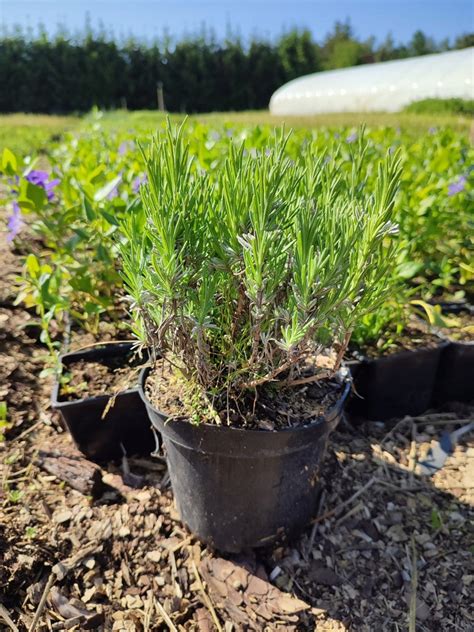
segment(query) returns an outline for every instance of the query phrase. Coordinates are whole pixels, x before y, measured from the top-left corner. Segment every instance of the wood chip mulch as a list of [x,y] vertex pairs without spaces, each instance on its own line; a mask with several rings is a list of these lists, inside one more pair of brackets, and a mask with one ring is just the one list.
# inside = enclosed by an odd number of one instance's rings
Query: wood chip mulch
[[180,522],[174,506],[164,459],[131,459],[126,463],[99,469],[100,485],[82,493],[43,467],[39,451],[74,450],[49,402],[51,383],[38,377],[45,357],[34,328],[25,327],[33,316],[11,305],[9,290],[14,259],[4,266],[11,276],[0,284],[0,400],[7,400],[10,425],[0,449],[0,630],[99,630],[130,631],[167,630],[226,631],[239,630],[408,631],[416,617],[416,631],[469,631],[474,629],[472,605],[473,559],[474,444],[471,435],[464,436],[441,470],[431,477],[419,476],[416,465],[443,430],[456,429],[474,418],[474,406],[459,406],[390,424],[368,423],[353,428],[346,420],[331,437],[322,474],[319,516],[298,539],[237,556],[218,554],[197,541]]

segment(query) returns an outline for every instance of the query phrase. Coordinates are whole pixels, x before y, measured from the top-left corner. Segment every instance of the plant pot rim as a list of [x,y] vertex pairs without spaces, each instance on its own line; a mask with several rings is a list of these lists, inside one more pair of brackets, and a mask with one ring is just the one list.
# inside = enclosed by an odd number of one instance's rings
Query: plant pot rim
[[[104,343],[91,347],[85,347],[61,354],[59,358],[61,369],[59,376],[63,373],[64,369],[68,364],[80,359],[87,359],[88,356],[93,356],[95,352],[107,350],[111,352],[110,355],[114,355],[113,351],[130,351],[135,343],[130,341],[124,341],[104,344]],[[87,396],[72,400],[62,400],[60,394],[60,381],[57,377],[54,384],[51,395],[51,405],[53,409],[58,410],[83,404],[98,404],[108,402],[112,395],[107,394],[92,396]],[[138,387],[133,387],[121,391],[115,394],[116,397],[127,394],[137,392]]]
[[[248,428],[232,426],[212,424],[207,422],[202,422],[196,425],[183,418],[172,419],[173,424],[189,427],[197,429],[202,428],[209,432],[221,432],[225,431],[243,434],[255,433],[261,436],[265,434],[304,432],[331,421],[340,414],[351,389],[352,385],[352,379],[349,371],[344,369],[340,369],[337,374],[341,382],[341,389],[338,399],[334,405],[327,409],[325,413],[310,423],[293,427],[288,427],[271,430],[260,428]],[[165,425],[168,423],[168,416],[162,411],[156,408],[148,398],[145,392],[144,385],[152,367],[147,366],[142,369],[139,377],[138,390],[141,398],[147,408],[151,409],[154,413],[162,418]]]
[[403,349],[389,354],[370,357],[371,356],[362,355],[360,360],[354,360],[357,362],[368,364],[374,363],[382,361],[386,362],[394,358],[404,358],[413,354],[417,354],[425,352],[436,352],[445,348],[450,345],[452,341],[448,338],[439,336],[440,340],[436,346],[421,346],[414,349]]
[[474,346],[474,340],[460,340],[450,339],[450,345],[461,346]]

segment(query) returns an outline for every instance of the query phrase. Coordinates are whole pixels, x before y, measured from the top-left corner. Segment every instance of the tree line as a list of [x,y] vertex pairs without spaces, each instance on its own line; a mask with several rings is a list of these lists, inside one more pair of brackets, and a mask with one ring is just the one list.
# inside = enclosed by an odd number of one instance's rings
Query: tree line
[[73,36],[62,28],[51,37],[42,28],[36,36],[18,28],[0,34],[0,112],[68,113],[89,111],[94,105],[107,110],[124,107],[130,109],[157,109],[157,85],[162,86],[166,109],[172,112],[195,112],[241,110],[266,108],[273,92],[282,84],[296,77],[313,72],[426,54],[474,45],[474,33],[460,36],[451,45],[448,40],[437,42],[420,31],[415,32],[408,44],[396,44],[391,36],[378,44],[373,37],[363,41],[356,37],[349,23],[338,22],[321,43],[316,42],[309,30],[292,30],[271,41],[254,37],[245,43],[240,37],[231,35],[222,40],[207,32],[175,41],[168,37],[148,43],[132,38],[119,40],[103,31],[94,31],[88,26],[82,34]]

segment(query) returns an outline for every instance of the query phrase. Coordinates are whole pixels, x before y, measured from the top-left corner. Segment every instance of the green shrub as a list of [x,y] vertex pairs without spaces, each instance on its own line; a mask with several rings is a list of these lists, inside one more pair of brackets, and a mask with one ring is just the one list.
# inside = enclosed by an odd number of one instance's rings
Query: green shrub
[[412,102],[404,108],[404,112],[419,114],[456,114],[468,116],[474,116],[474,100],[470,99],[452,98],[447,99],[429,98]]
[[130,295],[136,331],[142,339],[180,369],[184,376],[204,394],[239,396],[244,390],[287,376],[289,369],[294,378],[307,359],[329,345],[339,347],[341,358],[357,320],[381,304],[391,289],[387,279],[395,259],[394,226],[391,220],[399,174],[399,158],[389,155],[377,163],[377,178],[371,191],[366,188],[360,174],[365,148],[362,138],[355,144],[351,171],[340,170],[338,162],[320,151],[317,155],[311,142],[301,148],[301,162],[294,162],[285,155],[287,140],[280,132],[269,150],[249,152],[232,144],[218,171],[202,171],[183,140],[183,131],[168,128],[166,135],[155,138],[147,156],[148,184],[142,191],[143,213],[130,216],[123,226],[125,239],[120,246],[125,284]]

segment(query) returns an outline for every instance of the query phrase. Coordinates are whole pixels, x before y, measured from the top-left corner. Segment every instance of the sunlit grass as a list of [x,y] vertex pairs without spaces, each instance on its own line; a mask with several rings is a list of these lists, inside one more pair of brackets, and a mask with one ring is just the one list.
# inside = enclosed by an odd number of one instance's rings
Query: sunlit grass
[[6,146],[13,151],[22,155],[25,155],[32,152],[47,151],[49,142],[56,139],[63,133],[76,127],[80,123],[81,119],[73,116],[63,116],[28,114],[19,113],[15,114],[0,115],[0,152]]
[[[351,113],[323,114],[312,116],[274,116],[266,111],[246,111],[244,112],[221,112],[191,115],[190,119],[208,124],[253,125],[279,126],[284,123],[287,129],[296,128],[316,129],[323,127],[356,127],[364,123],[370,128],[385,127],[398,128],[402,131],[415,135],[426,133],[431,128],[447,127],[474,136],[474,124],[472,118],[453,115],[429,115],[402,113]],[[92,114],[83,117],[28,114],[16,114],[0,115],[0,151],[6,146],[22,155],[32,152],[47,151],[51,142],[60,138],[61,134],[71,130],[79,129],[90,122]],[[101,118],[101,126],[112,131],[127,131],[145,133],[153,132],[166,119],[166,114],[156,111],[138,111],[132,112],[119,110],[104,113]],[[177,121],[184,119],[183,114],[172,114],[171,119]]]
[[[415,134],[425,133],[432,127],[449,127],[457,131],[469,133],[473,120],[472,118],[453,115],[426,115],[403,113],[347,113],[325,114],[310,116],[275,116],[266,111],[246,111],[244,112],[221,112],[191,115],[189,119],[199,121],[210,125],[226,123],[240,125],[263,125],[278,126],[284,123],[287,129],[295,128],[344,127],[357,127],[364,123],[369,127],[391,127]],[[142,130],[146,128],[152,130],[163,121],[165,114],[155,111],[140,111],[134,112],[116,111],[104,115],[102,122],[105,126],[119,129],[125,126]],[[173,114],[172,119],[181,120],[185,115]]]

